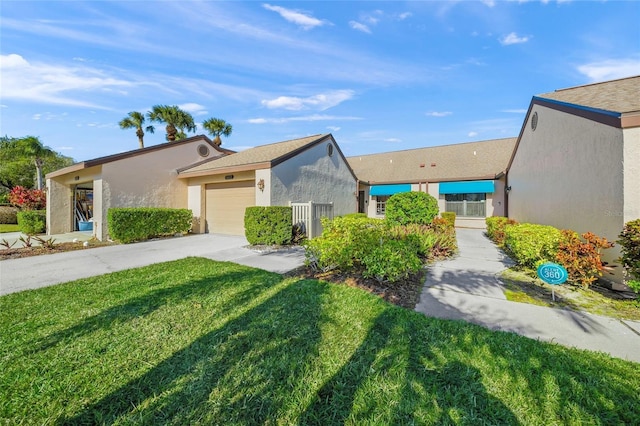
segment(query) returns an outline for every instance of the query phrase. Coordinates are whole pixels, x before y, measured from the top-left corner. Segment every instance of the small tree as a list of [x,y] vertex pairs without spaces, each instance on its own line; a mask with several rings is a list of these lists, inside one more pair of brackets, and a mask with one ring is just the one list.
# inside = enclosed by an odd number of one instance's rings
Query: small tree
[[220,136],[228,137],[232,132],[232,125],[226,122],[225,120],[217,118],[211,118],[206,120],[202,124],[203,128],[207,130],[210,135],[214,136],[214,143],[218,146],[220,146],[222,142]]
[[386,220],[395,225],[418,224],[430,224],[439,212],[438,203],[436,199],[427,193],[421,192],[406,192],[396,194],[390,197],[386,205]]

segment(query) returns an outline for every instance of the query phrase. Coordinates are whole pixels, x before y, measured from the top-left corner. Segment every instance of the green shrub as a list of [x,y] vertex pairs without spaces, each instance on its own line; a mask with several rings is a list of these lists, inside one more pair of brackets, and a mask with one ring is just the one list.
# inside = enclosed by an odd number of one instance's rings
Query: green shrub
[[18,208],[13,206],[0,206],[0,224],[18,224],[17,218]]
[[177,233],[187,233],[191,228],[193,216],[191,210],[185,209],[155,208],[142,207],[138,208],[110,208],[107,213],[107,221],[110,238],[123,243],[129,243],[135,241],[142,241],[150,238],[164,236],[173,235]]
[[343,215],[340,217],[347,218],[367,218],[367,215],[364,213],[349,213],[344,215]]
[[504,245],[506,249],[518,264],[533,268],[541,261],[555,261],[559,243],[562,237],[560,230],[551,226],[524,223],[507,226],[505,228],[505,236]]
[[409,238],[403,239],[392,239],[387,237],[380,240],[378,244],[373,244],[362,259],[362,263],[364,270],[362,275],[366,278],[374,278],[380,282],[387,281],[394,282],[420,270],[423,264],[417,253],[417,247],[414,239]]
[[429,225],[439,212],[437,200],[430,195],[422,192],[405,192],[396,194],[390,197],[386,204],[386,220],[393,225],[420,224]]
[[495,216],[491,217],[487,217],[485,221],[487,226],[487,235],[493,242],[499,246],[501,246],[504,244],[505,234],[505,227],[508,225],[513,225],[517,223],[516,221],[505,217]]
[[457,250],[457,245],[455,229],[448,224],[449,223],[440,225],[436,223],[431,225],[420,225],[412,224],[408,225],[391,227],[389,231],[394,238],[399,239],[413,238],[416,242],[418,250],[418,255],[427,260],[447,257],[453,255]]
[[631,288],[640,293],[640,218],[626,223],[622,231],[619,236],[618,245],[620,243],[622,255],[620,260],[625,270],[625,274],[631,278],[627,283]]
[[24,210],[17,213],[17,220],[20,231],[28,235],[32,235],[39,234],[45,232],[46,228],[46,210]]
[[603,274],[604,267],[601,256],[601,250],[612,247],[612,243],[610,243],[604,238],[599,237],[591,233],[586,233],[582,235],[583,240],[576,232],[569,230],[561,231],[562,237],[559,243],[556,258],[557,262],[565,267],[569,275],[569,282],[580,285],[584,288],[588,288],[590,284]]
[[306,242],[306,249],[307,261],[324,270],[335,269],[346,270],[356,267],[360,267],[364,256],[369,252],[374,245],[378,244],[385,233],[386,224],[383,220],[361,217],[348,216],[350,217],[337,217],[332,220],[322,218],[323,231],[322,235]]
[[455,227],[456,213],[454,212],[443,212],[439,215],[441,215],[442,219],[446,220],[449,225],[453,227]]
[[245,228],[245,236],[251,245],[286,245],[291,244],[294,230],[292,223],[292,207],[270,206],[256,206],[254,207],[248,207],[245,212],[244,222]]

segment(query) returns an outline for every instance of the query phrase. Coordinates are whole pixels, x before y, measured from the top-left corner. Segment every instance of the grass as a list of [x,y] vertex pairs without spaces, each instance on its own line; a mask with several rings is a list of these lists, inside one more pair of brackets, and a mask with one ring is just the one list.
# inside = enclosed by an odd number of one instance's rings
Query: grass
[[504,272],[501,277],[505,285],[505,295],[508,300],[550,307],[565,308],[621,319],[640,320],[640,298],[607,289],[593,284],[589,289],[585,289],[567,284],[554,286],[555,300],[552,295],[552,286],[545,283],[535,277],[535,271],[512,268]]
[[[16,224],[0,224],[0,233],[19,232],[20,230],[18,225]],[[2,237],[1,234],[0,237]]]
[[349,424],[640,424],[640,365],[598,353],[570,349],[460,322],[434,319],[390,304],[362,290],[315,280],[287,277],[239,265],[195,257],[0,297],[0,424],[222,424],[226,425]]

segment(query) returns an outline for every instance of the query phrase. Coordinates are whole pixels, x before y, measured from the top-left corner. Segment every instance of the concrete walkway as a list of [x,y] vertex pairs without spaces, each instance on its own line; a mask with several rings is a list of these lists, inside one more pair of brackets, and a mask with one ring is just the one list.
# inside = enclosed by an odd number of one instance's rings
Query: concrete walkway
[[[193,256],[203,257],[215,260],[232,262],[280,273],[284,273],[303,265],[304,259],[303,248],[297,247],[280,251],[260,252],[247,248],[248,242],[244,237],[208,234],[201,234],[123,245],[118,245],[16,259],[4,260],[0,262],[0,295],[57,284],[74,280],[148,265]],[[59,242],[73,236],[52,236]]]
[[623,321],[607,317],[561,309],[557,309],[507,301],[503,292],[503,286],[498,277],[502,271],[512,265],[511,260],[499,251],[481,230],[457,229],[459,254],[455,259],[438,262],[429,267],[426,281],[416,310],[429,316],[447,319],[460,319],[495,330],[509,331],[539,340],[558,343],[565,346],[604,352],[619,358],[640,362],[640,321]]

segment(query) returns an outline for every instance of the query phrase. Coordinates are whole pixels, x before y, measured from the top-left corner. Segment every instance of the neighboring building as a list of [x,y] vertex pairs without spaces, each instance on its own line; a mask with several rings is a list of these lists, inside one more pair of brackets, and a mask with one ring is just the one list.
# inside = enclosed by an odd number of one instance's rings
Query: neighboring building
[[193,231],[244,235],[244,213],[247,206],[287,206],[293,202],[333,203],[333,215],[339,215],[355,212],[357,207],[357,180],[332,135],[324,134],[256,147],[218,159],[207,160],[200,164],[180,169],[178,178],[188,186],[188,207],[199,221],[199,227]]
[[360,181],[359,188],[359,211],[365,213],[370,217],[384,217],[386,202],[391,195],[400,192],[416,191],[427,192],[438,200],[440,211],[452,211],[456,213],[456,226],[485,228],[485,217],[505,215],[505,173],[516,142],[516,138],[507,138],[494,140],[398,151],[368,155],[349,157],[348,161]]
[[[563,229],[570,229],[582,233],[589,231],[615,242],[625,222],[640,218],[640,76],[628,78],[560,90],[533,97],[508,169],[508,185],[511,189],[508,202],[508,216],[518,221],[551,225]],[[614,264],[620,254],[619,247],[604,251],[606,260]],[[617,268],[614,280],[621,281],[621,268]]]
[[99,239],[103,240],[107,238],[107,210],[113,207],[155,207],[184,208],[187,204],[187,185],[184,181],[177,179],[177,168],[200,162],[205,158],[217,158],[234,152],[216,146],[205,136],[196,136],[176,142],[166,143],[78,163],[51,173],[46,176],[47,184],[47,231],[49,235],[81,230],[85,224],[92,224],[94,235]]

